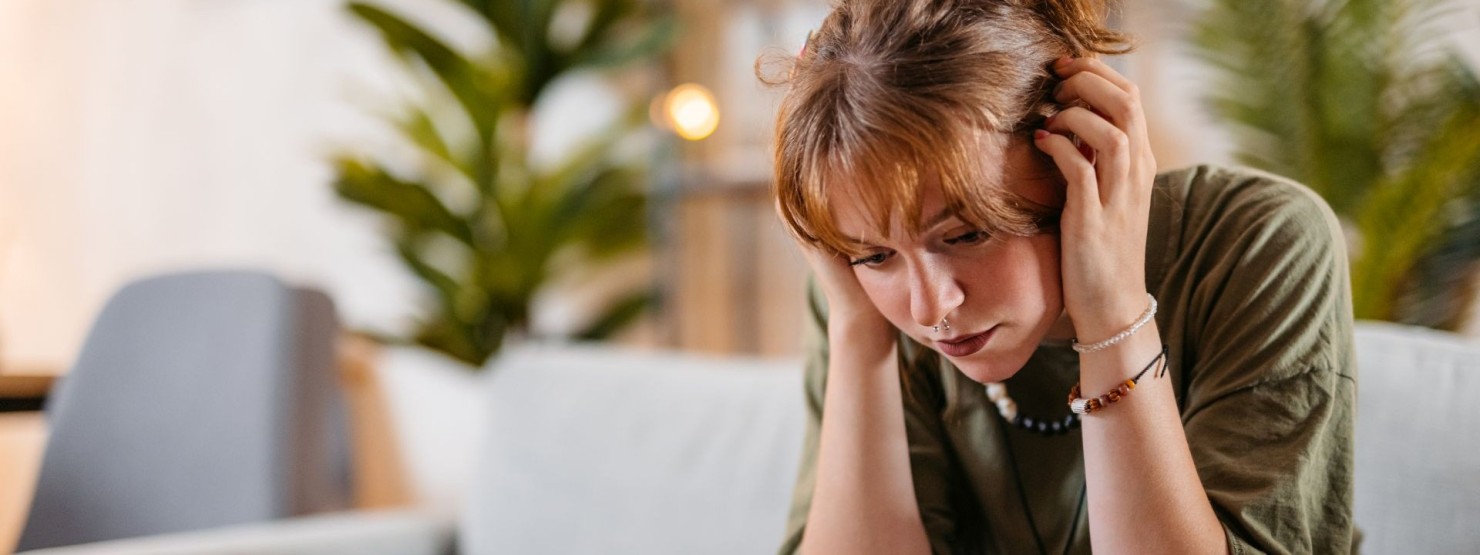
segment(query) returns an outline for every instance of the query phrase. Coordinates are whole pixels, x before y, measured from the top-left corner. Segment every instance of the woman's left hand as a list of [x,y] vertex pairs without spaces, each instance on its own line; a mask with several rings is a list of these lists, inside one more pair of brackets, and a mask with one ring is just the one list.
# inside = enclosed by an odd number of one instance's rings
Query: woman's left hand
[[[1071,106],[1049,119],[1045,130],[1035,133],[1035,145],[1052,157],[1067,181],[1066,202],[1060,221],[1062,280],[1065,306],[1081,341],[1094,342],[1108,338],[1131,324],[1146,309],[1145,251],[1152,187],[1157,168],[1147,138],[1144,116],[1137,86],[1096,58],[1062,58],[1052,68],[1064,80],[1053,93],[1059,103]],[[1076,135],[1089,151],[1082,151],[1066,135]]]

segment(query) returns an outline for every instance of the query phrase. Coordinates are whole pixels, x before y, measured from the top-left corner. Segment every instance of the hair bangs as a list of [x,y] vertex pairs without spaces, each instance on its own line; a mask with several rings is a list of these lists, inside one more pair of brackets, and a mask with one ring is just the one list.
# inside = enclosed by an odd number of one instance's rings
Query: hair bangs
[[[778,132],[776,195],[780,217],[793,235],[829,251],[851,256],[863,254],[856,238],[849,237],[838,228],[835,202],[847,202],[862,215],[872,236],[887,237],[897,219],[910,238],[923,231],[922,194],[926,187],[938,187],[948,210],[966,223],[995,233],[1032,234],[1040,217],[1036,206],[1005,191],[1000,181],[1002,157],[1009,136],[985,130],[983,123],[956,118],[952,124],[943,115],[925,112],[907,102],[870,106],[838,102],[838,95],[792,96],[797,103],[833,101],[829,110],[805,109],[794,111],[783,105]],[[826,121],[800,121],[793,114],[831,115]]]

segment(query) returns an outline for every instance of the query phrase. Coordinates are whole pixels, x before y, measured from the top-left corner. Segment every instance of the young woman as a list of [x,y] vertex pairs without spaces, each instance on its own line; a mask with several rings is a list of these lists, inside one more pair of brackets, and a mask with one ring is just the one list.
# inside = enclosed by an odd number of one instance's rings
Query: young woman
[[1124,37],[1103,26],[1103,6],[1083,0],[841,0],[793,61],[778,119],[776,167],[777,209],[813,265],[816,336],[807,375],[811,421],[783,553],[837,554],[982,553],[1331,553],[1351,551],[1352,411],[1355,387],[1346,260],[1336,220],[1321,200],[1299,185],[1262,173],[1205,166],[1157,174],[1136,86],[1095,56],[1126,51]]

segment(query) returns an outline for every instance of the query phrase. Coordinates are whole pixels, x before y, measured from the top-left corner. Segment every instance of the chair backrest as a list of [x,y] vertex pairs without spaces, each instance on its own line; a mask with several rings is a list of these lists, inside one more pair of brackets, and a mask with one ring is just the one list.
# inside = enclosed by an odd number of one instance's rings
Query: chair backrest
[[349,500],[348,453],[342,404],[335,380],[334,347],[339,329],[331,301],[319,292],[289,288],[270,276],[252,272],[206,272],[163,276],[136,281],[114,294],[98,317],[73,368],[60,384],[47,409],[50,432],[29,516],[18,547],[23,550],[255,522],[345,506]]
[[746,554],[773,552],[784,527],[803,440],[805,419],[801,363],[734,359],[576,347],[554,349],[529,348],[505,354],[491,371],[487,437],[460,522],[460,548],[473,555],[515,553],[534,555],[576,553],[663,555],[703,553],[707,555]]
[[1480,480],[1480,431],[1470,421],[1480,400],[1480,341],[1420,328],[1364,322],[1356,330],[1359,372],[1355,446],[1355,521],[1364,534],[1362,550],[1368,553],[1480,553]]

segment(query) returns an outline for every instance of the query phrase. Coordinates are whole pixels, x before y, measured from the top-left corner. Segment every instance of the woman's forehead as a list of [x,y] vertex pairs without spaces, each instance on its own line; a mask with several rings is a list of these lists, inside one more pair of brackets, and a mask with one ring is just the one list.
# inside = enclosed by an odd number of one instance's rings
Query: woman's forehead
[[[861,196],[851,189],[858,186],[857,182],[846,182],[828,189],[829,208],[833,221],[842,235],[857,242],[874,243],[887,238],[878,236],[878,230],[885,226],[875,221],[876,213],[864,204]],[[954,211],[949,209],[938,180],[923,180],[918,186],[919,209],[915,215],[921,229],[928,229],[955,215]],[[896,207],[887,214],[888,238],[901,238],[910,234],[905,228],[907,220],[901,212],[903,207]]]
[[[1059,172],[1038,156],[1034,147],[1025,143],[1015,142],[1005,148],[996,163],[984,161],[985,177],[991,181],[986,190],[1018,196],[1043,206],[1062,206],[1064,192]],[[912,235],[905,227],[910,218],[903,218],[904,206],[893,206],[887,213],[887,226],[875,221],[881,210],[871,209],[856,188],[871,185],[857,179],[837,179],[826,190],[831,218],[843,236],[873,243],[885,238],[878,237],[879,228],[888,228],[890,240]],[[952,209],[937,176],[924,175],[915,186],[918,201],[913,220],[920,223],[918,231],[928,230],[942,223],[961,220],[956,210]],[[972,199],[960,199],[968,203]]]

